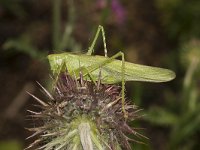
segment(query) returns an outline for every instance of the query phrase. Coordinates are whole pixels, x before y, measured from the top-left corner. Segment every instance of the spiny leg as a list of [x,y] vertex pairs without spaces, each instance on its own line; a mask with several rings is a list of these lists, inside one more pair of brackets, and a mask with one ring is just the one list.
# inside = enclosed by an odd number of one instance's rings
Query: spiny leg
[[[75,80],[76,83],[78,78],[79,80],[80,78],[81,85],[83,82],[83,80],[86,75],[88,75],[88,76],[95,85],[96,86],[97,86],[97,82],[96,82],[94,77],[93,76],[88,70],[85,66],[81,66],[80,59],[79,61],[79,68],[75,70],[72,70],[72,75],[74,76]],[[78,85],[77,83],[76,85]]]
[[82,66],[80,67],[76,70],[74,72],[76,76],[79,72],[79,75],[81,72],[81,76],[85,77],[86,76],[88,75],[91,80],[95,85],[96,87],[97,85],[97,83],[95,79],[91,73],[86,67]]
[[87,55],[92,55],[93,52],[94,54],[94,47],[96,43],[97,39],[99,37],[100,31],[102,34],[104,48],[104,53],[106,58],[107,56],[107,49],[105,37],[105,32],[103,26],[99,25],[96,33],[93,41],[91,45],[88,50]]
[[121,52],[119,52],[113,56],[109,58],[108,57],[105,61],[92,65],[87,67],[87,70],[86,67],[84,71],[84,69],[85,68],[80,68],[75,71],[79,71],[81,69],[83,74],[83,75],[87,75],[87,74],[92,72],[104,66],[109,63],[110,63],[115,59],[118,57],[122,57],[122,62],[121,75],[122,79],[121,77],[122,83],[122,110],[124,114],[125,120],[128,116],[128,115],[125,109],[125,64],[124,53],[120,51]]
[[122,110],[124,114],[125,119],[129,118],[128,117],[128,114],[125,109],[125,64],[124,53],[121,52],[122,62],[122,69],[121,67],[122,71],[121,69],[122,83]]
[[99,74],[97,83],[97,87],[98,91],[101,83],[101,76],[102,78],[101,73],[102,67],[100,67],[99,70]]

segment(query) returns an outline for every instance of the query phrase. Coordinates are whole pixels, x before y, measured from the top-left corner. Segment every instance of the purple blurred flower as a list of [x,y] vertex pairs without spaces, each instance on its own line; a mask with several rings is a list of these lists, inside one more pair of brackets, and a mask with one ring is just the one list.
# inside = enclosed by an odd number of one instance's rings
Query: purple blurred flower
[[97,8],[102,9],[106,7],[107,7],[107,0],[97,0],[97,4],[96,2]]
[[114,17],[114,21],[118,24],[121,25],[125,22],[126,18],[126,15],[125,10],[121,4],[119,0],[111,0],[109,4],[109,0],[98,0],[95,2],[97,2],[96,4],[97,8],[102,9],[103,9],[110,6],[111,8],[112,13]]
[[119,0],[112,0],[111,3],[111,7],[116,19],[116,22],[119,24],[123,24],[126,18],[125,11],[123,7],[120,3]]

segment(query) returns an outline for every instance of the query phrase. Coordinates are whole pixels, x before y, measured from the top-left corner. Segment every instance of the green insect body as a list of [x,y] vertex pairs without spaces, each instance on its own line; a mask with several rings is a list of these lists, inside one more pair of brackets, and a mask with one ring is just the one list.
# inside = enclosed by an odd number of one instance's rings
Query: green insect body
[[[68,70],[69,74],[73,76],[75,73],[78,74],[79,69],[83,66],[89,70],[91,66],[98,66],[95,70],[90,72],[90,73],[97,82],[97,79],[98,81],[100,69],[101,73],[102,79],[101,78],[102,83],[108,84],[112,84],[122,82],[121,74],[122,74],[121,70],[122,62],[121,60],[114,59],[113,61],[102,66],[100,62],[104,62],[109,59],[107,57],[95,55],[76,54],[70,53],[62,53],[60,54],[52,54],[48,56],[49,62],[50,62],[50,66],[54,74],[55,74],[59,73],[62,65],[65,64],[65,67],[62,68],[63,71]],[[136,81],[157,82],[166,82],[171,80],[175,78],[175,74],[173,71],[166,69],[156,67],[152,67],[143,65],[136,64],[128,62],[124,62],[125,64],[124,80],[127,81]],[[86,76],[87,80],[91,79]]]
[[[75,54],[66,52],[66,53],[48,55],[49,60],[51,69],[54,75],[59,75],[59,73],[67,70],[70,75],[78,77],[78,75],[82,72],[84,79],[90,80],[95,83],[101,78],[101,83],[106,84],[114,84],[120,82],[122,83],[122,91],[121,89],[122,97],[122,110],[124,113],[124,117],[127,118],[128,116],[124,106],[125,104],[125,81],[136,81],[159,82],[166,82],[171,80],[175,78],[175,73],[171,70],[160,68],[141,65],[136,64],[128,62],[125,62],[124,56],[124,52],[119,52],[111,57],[107,57],[107,51],[105,39],[105,33],[103,27],[99,26],[94,39],[86,54]],[[98,37],[101,31],[103,39],[105,56],[92,55]],[[121,60],[118,60],[119,57],[121,57]]]

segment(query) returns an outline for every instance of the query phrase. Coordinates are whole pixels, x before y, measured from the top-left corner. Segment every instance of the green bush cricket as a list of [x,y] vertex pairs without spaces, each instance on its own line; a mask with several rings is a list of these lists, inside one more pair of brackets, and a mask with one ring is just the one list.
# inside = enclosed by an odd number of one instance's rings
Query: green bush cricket
[[[75,54],[67,52],[59,54],[54,54],[48,55],[49,63],[50,63],[50,67],[54,74],[58,75],[60,72],[68,70],[68,73],[73,76],[73,75],[78,76],[80,72],[83,74],[83,77],[95,83],[99,80],[100,72],[101,74],[101,83],[106,84],[115,84],[120,82],[122,83],[122,87],[121,91],[122,95],[122,110],[124,113],[124,117],[127,118],[128,116],[124,106],[125,104],[125,81],[135,81],[158,82],[166,82],[171,80],[175,78],[175,74],[173,71],[166,69],[155,67],[153,67],[126,62],[124,58],[124,53],[120,51],[112,57],[107,57],[107,50],[105,38],[105,34],[103,26],[99,25],[98,29],[96,33],[93,41],[86,54]],[[100,33],[102,34],[104,47],[104,52],[105,56],[93,55],[92,54],[94,51],[94,47],[98,38]],[[121,57],[121,60],[117,60],[118,57]]]

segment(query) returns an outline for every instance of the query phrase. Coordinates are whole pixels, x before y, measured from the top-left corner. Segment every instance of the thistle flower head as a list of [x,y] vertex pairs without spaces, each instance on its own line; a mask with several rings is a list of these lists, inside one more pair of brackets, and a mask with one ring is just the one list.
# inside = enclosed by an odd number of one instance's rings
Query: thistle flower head
[[[137,114],[140,110],[135,106],[126,101],[125,108],[129,115],[126,121],[124,118],[124,113],[122,112],[120,86],[114,85],[101,84],[100,81],[96,83],[84,80],[81,74],[79,78],[74,78],[66,73],[61,73],[56,81],[51,94],[43,87],[39,84],[46,95],[47,100],[43,101],[31,94],[29,94],[40,103],[41,112],[36,112],[30,111],[33,118],[38,119],[42,121],[42,125],[28,129],[34,132],[29,138],[36,136],[39,138],[31,144],[27,149],[35,146],[39,149],[43,149],[48,150],[52,149],[61,150],[112,150],[131,149],[129,142],[132,141],[137,141],[137,138],[145,137],[137,132],[136,129],[130,127],[126,122],[132,121],[141,116]],[[126,135],[134,134],[135,138],[133,140]]]

